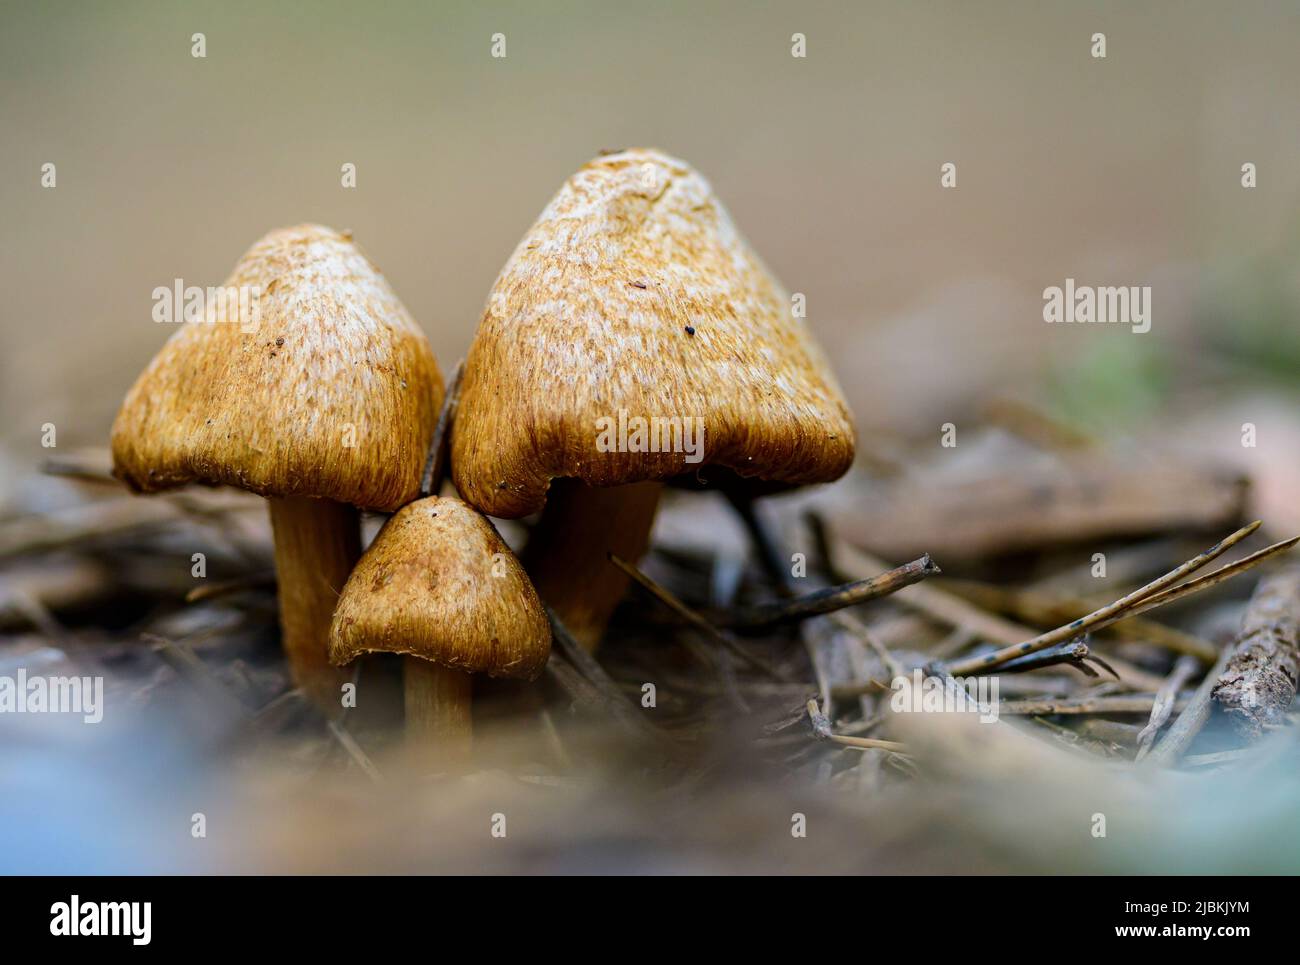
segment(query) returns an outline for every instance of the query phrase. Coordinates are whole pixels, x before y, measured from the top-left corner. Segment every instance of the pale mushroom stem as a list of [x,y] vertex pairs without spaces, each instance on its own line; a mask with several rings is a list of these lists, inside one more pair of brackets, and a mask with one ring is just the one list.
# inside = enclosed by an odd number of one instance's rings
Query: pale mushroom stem
[[633,563],[641,558],[647,548],[663,483],[644,482],[606,488],[592,487],[572,478],[553,482],[543,514],[529,541],[523,561],[541,599],[552,608],[571,633],[589,651],[595,650],[614,610],[628,588],[629,577],[609,561],[610,552]]
[[360,555],[359,513],[354,507],[331,500],[296,497],[272,497],[267,502],[273,531],[283,645],[294,683],[331,717],[341,712],[342,686],[349,676],[328,663],[328,645],[331,620],[339,594]]
[[469,757],[472,741],[472,679],[470,674],[444,667],[434,662],[416,656],[405,656],[403,662],[405,712],[407,742],[417,761],[434,761],[444,765],[462,762]]

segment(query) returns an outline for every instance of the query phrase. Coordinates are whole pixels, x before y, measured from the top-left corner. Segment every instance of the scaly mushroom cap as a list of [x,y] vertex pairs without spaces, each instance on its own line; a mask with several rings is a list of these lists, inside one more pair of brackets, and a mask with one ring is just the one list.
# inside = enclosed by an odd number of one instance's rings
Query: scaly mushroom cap
[[[541,509],[551,478],[575,477],[598,487],[665,478],[711,465],[727,467],[743,477],[799,484],[833,480],[846,471],[854,456],[854,430],[850,412],[825,358],[800,320],[794,317],[790,298],[745,243],[705,180],[687,164],[655,150],[635,149],[596,158],[567,181],[520,243],[495,283],[466,363],[453,443],[454,483],[469,503],[497,517],[518,517]],[[691,452],[636,451],[675,436],[674,418],[682,428],[704,426],[703,460]],[[645,419],[648,432],[636,438],[637,418]]]
[[548,660],[551,637],[548,620],[536,592],[520,564],[487,519],[458,499],[431,497],[409,504],[389,519],[348,579],[334,613],[330,637],[330,662],[340,666],[367,652],[388,652],[417,656],[463,672],[534,679]]
[[266,496],[324,497],[366,508],[392,510],[415,497],[444,391],[431,346],[379,271],[346,234],[312,224],[272,231],[248,250],[225,283],[225,291],[245,291],[245,302],[223,315],[220,301],[208,301],[206,321],[182,324],[129,391],[112,429],[114,472],[136,490],[150,492],[195,482],[233,485]]

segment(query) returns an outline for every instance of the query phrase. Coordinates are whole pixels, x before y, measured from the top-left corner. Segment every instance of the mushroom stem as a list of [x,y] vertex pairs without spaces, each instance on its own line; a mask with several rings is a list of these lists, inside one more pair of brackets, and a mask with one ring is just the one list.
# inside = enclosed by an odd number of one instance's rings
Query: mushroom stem
[[608,560],[611,553],[634,564],[646,551],[662,487],[660,482],[642,482],[607,488],[591,487],[574,478],[553,481],[542,516],[527,545],[524,564],[540,596],[587,651],[595,650],[612,613],[626,591],[630,577]]
[[472,679],[470,674],[445,667],[420,657],[406,656],[403,660],[404,692],[407,741],[417,758],[422,761],[435,760],[442,764],[459,762],[468,758],[472,741]]
[[293,681],[325,712],[332,717],[341,711],[341,686],[349,677],[328,663],[328,645],[331,620],[337,599],[360,553],[359,513],[354,507],[331,500],[295,496],[269,498],[268,507],[273,531],[283,645]]

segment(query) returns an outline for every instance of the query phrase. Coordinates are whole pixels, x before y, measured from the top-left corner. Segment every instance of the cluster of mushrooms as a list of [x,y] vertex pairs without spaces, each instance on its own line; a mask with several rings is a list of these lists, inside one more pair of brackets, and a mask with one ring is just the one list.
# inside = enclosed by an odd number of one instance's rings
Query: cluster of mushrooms
[[[225,285],[259,290],[256,319],[184,326],[171,337],[127,394],[111,432],[115,474],[139,493],[194,483],[237,486],[266,498],[273,530],[283,647],[295,684],[327,713],[338,713],[345,665],[370,652],[403,654],[407,731],[414,741],[464,748],[470,740],[471,674],[535,679],[548,659],[552,634],[546,605],[585,647],[594,650],[628,582],[609,554],[634,561],[644,553],[664,483],[682,481],[767,489],[833,480],[846,472],[855,454],[852,417],[826,361],[781,288],[746,244],[704,179],[685,163],[652,149],[603,153],[568,179],[518,245],[493,287],[465,365],[450,436],[449,477],[458,495],[421,495],[421,479],[446,390],[430,345],[387,281],[347,234],[312,224],[272,231],[244,253]],[[603,451],[596,426],[620,414],[702,419],[705,458],[688,463],[685,451]],[[487,517],[518,518],[540,513],[520,562]],[[363,555],[359,509],[393,514]]]

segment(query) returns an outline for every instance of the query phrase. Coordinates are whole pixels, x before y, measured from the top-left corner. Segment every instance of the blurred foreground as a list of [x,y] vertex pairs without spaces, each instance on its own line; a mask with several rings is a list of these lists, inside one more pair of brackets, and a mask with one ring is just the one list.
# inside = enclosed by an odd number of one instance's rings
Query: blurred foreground
[[[945,567],[945,575],[849,610],[737,637],[735,654],[635,587],[621,609],[594,668],[557,646],[544,679],[531,688],[487,682],[476,691],[476,759],[469,774],[418,774],[409,768],[401,746],[399,665],[379,659],[362,662],[359,707],[329,726],[288,686],[278,647],[268,525],[261,500],[225,490],[130,498],[103,476],[103,453],[65,455],[26,488],[40,504],[0,524],[0,675],[103,675],[103,722],[56,714],[0,714],[0,849],[6,872],[322,872],[1296,872],[1300,853],[1289,832],[1300,817],[1300,748],[1293,725],[1255,742],[1236,734],[1218,710],[1173,767],[1133,763],[1137,735],[1182,649],[1215,651],[1232,640],[1248,595],[1265,566],[1149,616],[1119,623],[1087,644],[1117,675],[1069,662],[1022,674],[999,674],[1003,714],[995,725],[968,714],[891,714],[888,686],[894,673],[980,646],[987,620],[1036,625],[1027,601],[1107,601],[1177,564],[1236,527],[1251,499],[1249,484],[1229,470],[1183,465],[1177,490],[1110,463],[986,425],[967,449],[969,479],[929,490],[859,477],[818,493],[769,500],[758,508],[766,534],[807,555],[809,589],[864,563],[863,548],[903,561],[919,545]],[[746,529],[718,493],[677,493],[665,503],[644,573],[716,622],[775,594]],[[806,705],[830,695],[834,734],[894,741],[880,750],[821,740]],[[1034,525],[1020,525],[1015,493],[1030,487]],[[1261,531],[1218,562],[1236,559],[1266,543]],[[191,553],[206,553],[208,578],[192,578]],[[1096,578],[1092,549],[1106,553],[1108,576]],[[1181,711],[1206,665],[1177,694]],[[1074,710],[1094,698],[1120,712]],[[504,536],[517,543],[524,527],[503,524]],[[944,510],[943,490],[964,509]]]

